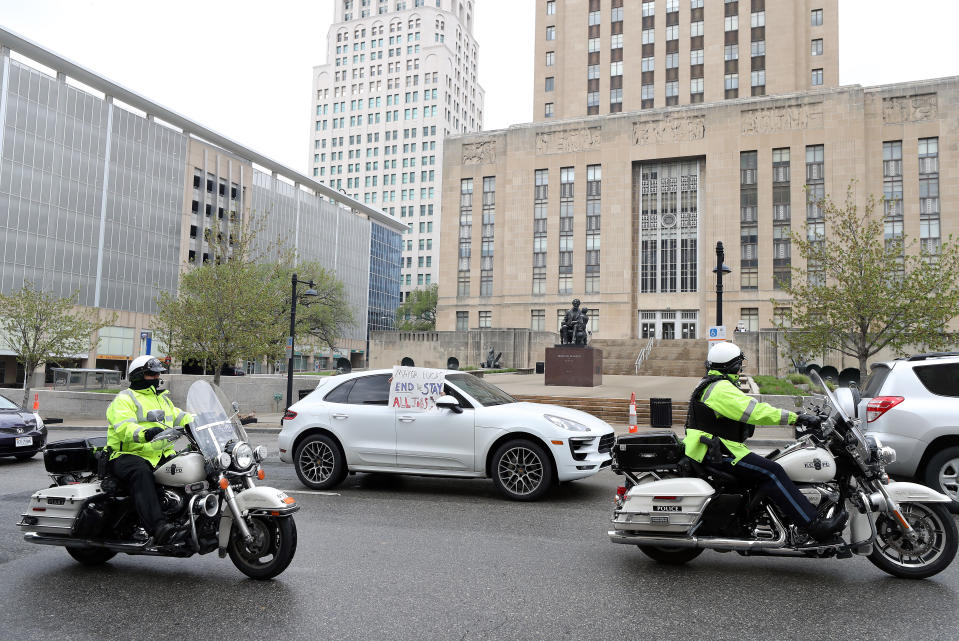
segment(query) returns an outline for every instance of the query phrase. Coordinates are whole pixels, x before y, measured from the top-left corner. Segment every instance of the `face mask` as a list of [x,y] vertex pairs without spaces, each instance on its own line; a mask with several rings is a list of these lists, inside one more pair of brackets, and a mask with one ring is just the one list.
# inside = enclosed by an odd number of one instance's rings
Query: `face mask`
[[136,390],[142,390],[154,387],[157,391],[164,381],[157,379],[151,380],[141,379],[130,384],[130,388]]

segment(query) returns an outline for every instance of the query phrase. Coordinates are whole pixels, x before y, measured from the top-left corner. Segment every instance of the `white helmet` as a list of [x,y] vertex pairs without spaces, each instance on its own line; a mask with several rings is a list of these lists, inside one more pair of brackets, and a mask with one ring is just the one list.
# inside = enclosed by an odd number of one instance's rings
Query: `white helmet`
[[161,362],[155,356],[149,355],[141,355],[134,359],[130,364],[128,375],[128,380],[132,382],[143,379],[147,372],[157,373],[158,374],[164,372],[165,368]]
[[709,348],[706,364],[707,369],[720,371],[725,374],[738,374],[741,370],[743,361],[746,359],[741,349],[731,342],[721,342]]

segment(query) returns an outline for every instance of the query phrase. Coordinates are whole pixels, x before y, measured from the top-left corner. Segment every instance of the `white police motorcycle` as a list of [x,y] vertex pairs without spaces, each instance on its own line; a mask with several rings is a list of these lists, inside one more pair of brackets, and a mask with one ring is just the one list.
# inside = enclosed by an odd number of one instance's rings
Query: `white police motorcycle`
[[[165,518],[188,533],[184,541],[158,546],[140,527],[132,499],[107,471],[106,438],[69,440],[48,444],[44,454],[45,467],[55,482],[50,488],[35,492],[18,525],[25,531],[24,540],[35,544],[63,546],[75,560],[86,565],[100,565],[118,554],[184,557],[218,551],[221,558],[229,555],[236,568],[251,578],[264,580],[275,577],[286,569],[296,552],[297,534],[292,514],[299,508],[294,499],[273,488],[255,485],[253,478],[265,478],[259,464],[266,456],[266,447],[251,448],[242,425],[233,417],[227,415],[213,387],[203,380],[195,382],[188,391],[186,409],[195,419],[187,428],[167,428],[153,439],[172,442],[177,454],[162,461],[154,472]],[[149,422],[163,422],[162,409],[147,413]]]
[[851,514],[845,529],[835,540],[823,544],[789,523],[770,500],[707,462],[700,464],[684,456],[682,445],[672,431],[620,437],[614,447],[613,470],[626,478],[625,484],[618,489],[609,537],[613,543],[633,544],[650,557],[662,563],[681,564],[690,561],[706,549],[750,555],[796,556],[809,558],[867,556],[874,565],[895,577],[923,579],[943,571],[956,556],[959,533],[949,509],[950,498],[920,484],[890,481],[883,467],[895,460],[895,450],[882,444],[874,435],[864,435],[815,371],[809,375],[823,393],[825,404],[813,410],[823,419],[821,424],[787,448],[770,454],[823,516],[843,507]]

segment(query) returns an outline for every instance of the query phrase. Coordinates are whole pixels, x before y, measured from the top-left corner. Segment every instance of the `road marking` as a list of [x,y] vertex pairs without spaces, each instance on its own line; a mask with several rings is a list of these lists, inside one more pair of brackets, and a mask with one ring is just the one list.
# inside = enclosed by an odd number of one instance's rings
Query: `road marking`
[[339,496],[342,494],[332,492],[318,491],[295,490],[284,489],[280,491],[290,494],[307,494],[329,496]]

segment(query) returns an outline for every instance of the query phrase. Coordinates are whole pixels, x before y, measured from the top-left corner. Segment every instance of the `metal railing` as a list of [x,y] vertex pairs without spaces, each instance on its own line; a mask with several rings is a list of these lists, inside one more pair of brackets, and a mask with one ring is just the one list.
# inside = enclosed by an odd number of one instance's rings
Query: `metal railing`
[[648,341],[639,354],[635,362],[635,374],[638,375],[640,368],[642,364],[648,357],[652,349],[654,342],[654,337],[650,337]]

